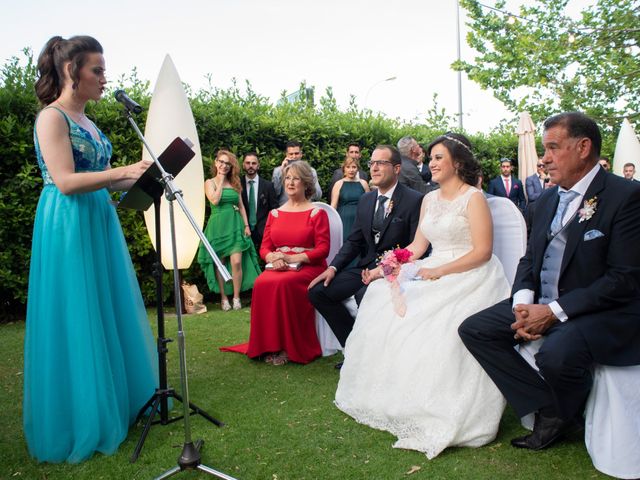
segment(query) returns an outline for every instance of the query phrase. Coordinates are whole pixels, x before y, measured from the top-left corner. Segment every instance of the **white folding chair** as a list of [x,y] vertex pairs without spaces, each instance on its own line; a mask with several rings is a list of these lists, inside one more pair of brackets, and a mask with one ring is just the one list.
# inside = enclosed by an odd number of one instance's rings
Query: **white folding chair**
[[[322,202],[313,202],[313,206],[321,208],[326,212],[329,220],[330,230],[330,249],[326,264],[330,264],[342,245],[343,241],[343,228],[342,221],[338,213],[334,208],[327,204]],[[316,317],[315,321],[317,334],[322,350],[322,356],[330,356],[342,350],[342,347],[331,329],[322,315],[316,309]],[[352,298],[344,302],[351,300],[355,305],[355,301]]]
[[493,222],[493,253],[499,259],[503,266],[507,280],[512,284],[514,280],[518,264],[521,257],[525,254],[527,241],[525,220],[519,209],[508,198],[493,196],[486,199],[488,203],[491,213]]

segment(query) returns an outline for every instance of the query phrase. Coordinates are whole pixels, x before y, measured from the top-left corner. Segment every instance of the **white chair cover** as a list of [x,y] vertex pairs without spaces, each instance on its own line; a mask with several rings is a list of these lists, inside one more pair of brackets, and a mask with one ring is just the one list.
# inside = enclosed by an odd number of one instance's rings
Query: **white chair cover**
[[596,469],[608,475],[625,479],[633,479],[640,478],[640,365],[623,367],[605,366],[598,365],[594,370],[594,384],[586,405],[585,414],[585,443],[589,454]]
[[[617,478],[630,479],[640,478],[640,365],[620,367],[596,365],[593,374],[593,386],[585,406],[585,443],[589,454],[596,469],[606,474]],[[520,346],[519,351],[525,360],[537,371],[534,357],[541,345],[544,339],[529,342]],[[530,429],[533,427],[533,413],[521,418],[523,427]]]
[[[330,230],[330,250],[327,259],[327,265],[331,262],[339,250],[342,245],[343,239],[343,228],[342,221],[338,213],[334,208],[327,204],[322,202],[313,202],[313,206],[321,208],[326,212],[329,220]],[[315,322],[317,335],[322,349],[322,356],[330,356],[342,350],[342,347],[324,318],[317,310]],[[351,302],[355,305],[355,300],[351,298],[344,302]]]
[[493,196],[486,199],[488,203],[492,216],[493,224],[493,253],[501,262],[503,266],[507,280],[512,284],[514,280],[517,267],[520,259],[524,254],[526,250],[527,239],[526,234],[526,224],[523,216],[518,208],[508,198]]

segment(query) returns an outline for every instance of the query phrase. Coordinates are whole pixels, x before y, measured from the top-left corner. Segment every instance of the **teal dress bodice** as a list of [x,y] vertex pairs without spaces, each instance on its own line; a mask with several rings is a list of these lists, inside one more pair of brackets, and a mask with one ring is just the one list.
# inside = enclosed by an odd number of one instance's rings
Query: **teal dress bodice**
[[[96,140],[91,133],[79,125],[63,112],[55,107],[51,107],[59,111],[64,117],[69,127],[73,158],[76,172],[102,171],[106,169],[112,154],[112,145],[106,136],[93,124],[100,139]],[[34,142],[37,159],[44,185],[50,185],[54,183],[44,162],[36,132],[34,127]]]

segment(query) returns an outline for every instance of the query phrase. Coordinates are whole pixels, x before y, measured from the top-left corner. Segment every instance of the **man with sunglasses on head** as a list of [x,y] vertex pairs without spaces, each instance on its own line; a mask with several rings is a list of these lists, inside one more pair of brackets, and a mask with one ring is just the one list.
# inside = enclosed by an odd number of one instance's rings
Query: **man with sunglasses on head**
[[[361,197],[358,204],[355,221],[350,234],[327,269],[309,284],[309,300],[326,320],[343,348],[355,321],[342,302],[354,295],[358,305],[367,288],[362,279],[362,270],[375,268],[378,259],[385,251],[400,247],[404,248],[412,241],[418,224],[421,204],[423,195],[399,182],[402,160],[397,149],[389,145],[379,145],[373,152],[369,164],[372,183],[376,188]],[[360,257],[355,267],[350,264],[356,257]]]

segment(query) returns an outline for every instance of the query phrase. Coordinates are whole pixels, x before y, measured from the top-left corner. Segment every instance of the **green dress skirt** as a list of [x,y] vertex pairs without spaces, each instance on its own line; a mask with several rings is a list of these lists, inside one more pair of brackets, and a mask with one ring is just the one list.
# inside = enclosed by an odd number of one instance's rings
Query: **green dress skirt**
[[[241,291],[252,289],[255,279],[261,273],[256,252],[251,237],[244,234],[244,222],[239,210],[240,194],[230,187],[224,187],[218,205],[211,204],[211,213],[205,229],[204,233],[217,255],[222,259],[226,259],[225,265],[231,274],[230,255],[242,251],[242,270],[243,274],[241,287]],[[215,266],[209,254],[202,243],[198,251],[198,261],[206,277],[209,289],[216,293],[220,293],[215,273]],[[225,285],[225,293],[230,296],[233,292],[233,283],[228,281]]]

